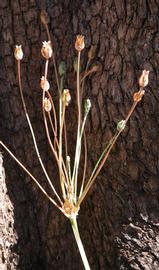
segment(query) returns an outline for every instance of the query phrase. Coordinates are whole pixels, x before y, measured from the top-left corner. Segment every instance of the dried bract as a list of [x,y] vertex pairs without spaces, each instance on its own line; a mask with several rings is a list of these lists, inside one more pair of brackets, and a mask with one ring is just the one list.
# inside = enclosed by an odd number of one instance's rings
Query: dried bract
[[22,60],[23,56],[22,45],[16,45],[14,52],[14,55],[17,61],[18,61]]
[[76,36],[75,49],[79,52],[80,52],[84,49],[85,45],[84,40],[84,36],[82,35],[78,35]]
[[62,101],[66,107],[67,106],[68,106],[71,100],[71,96],[69,90],[70,89],[64,89],[62,95]]
[[42,89],[42,90],[47,91],[50,89],[50,85],[47,79],[44,78],[46,77],[42,76],[40,83],[40,85]]
[[149,71],[145,70],[144,71],[143,69],[142,74],[139,79],[139,86],[142,88],[146,87],[148,85],[149,79]]
[[52,107],[51,104],[50,100],[47,98],[44,99],[44,104],[43,105],[46,112],[50,112]]
[[52,54],[52,50],[51,43],[50,41],[46,42],[48,41],[44,41],[42,46],[41,53],[43,57],[47,60],[50,58],[51,58]]

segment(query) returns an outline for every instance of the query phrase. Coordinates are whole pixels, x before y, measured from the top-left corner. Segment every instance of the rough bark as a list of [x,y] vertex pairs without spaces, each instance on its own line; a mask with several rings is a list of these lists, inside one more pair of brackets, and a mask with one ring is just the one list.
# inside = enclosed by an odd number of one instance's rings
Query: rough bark
[[[67,63],[68,78],[66,84],[74,97],[73,59],[75,58],[74,45],[75,34],[82,33],[86,38],[86,49],[82,56],[85,64],[88,50],[91,44],[98,46],[94,62],[99,65],[99,70],[94,74],[87,81],[84,97],[90,97],[92,104],[92,108],[87,127],[87,133],[89,153],[88,174],[105,144],[113,133],[117,122],[124,118],[132,102],[132,94],[138,87],[137,79],[143,69],[150,69],[150,81],[143,99],[118,142],[98,179],[81,208],[78,220],[82,237],[92,269],[113,270],[134,269],[155,270],[159,269],[159,240],[158,236],[159,228],[159,199],[158,195],[159,187],[158,177],[159,173],[158,135],[159,127],[159,102],[158,88],[159,40],[158,27],[159,1],[110,0],[54,1],[15,0],[15,1],[0,0],[0,109],[0,136],[16,155],[38,178],[41,184],[49,191],[32,146],[32,142],[20,100],[13,51],[15,44],[23,44],[25,57],[23,61],[22,74],[26,101],[37,137],[40,150],[50,173],[54,173],[52,167],[52,161],[49,157],[42,121],[41,108],[41,93],[39,87],[39,80],[41,76],[43,63],[39,50],[42,41],[46,39],[46,34],[40,22],[39,15],[41,9],[46,9],[50,17],[49,27],[54,38],[54,47],[58,61],[63,60]],[[3,151],[6,174],[5,183],[4,177],[0,177],[0,203],[3,207],[0,213],[1,234],[0,239],[0,265],[1,269],[48,269],[68,269],[73,270],[82,269],[82,265],[68,221],[51,205],[38,189],[8,155]],[[76,118],[75,109],[72,104],[69,115],[69,130],[75,129]],[[50,72],[49,78],[53,87],[53,94],[56,100],[57,96],[54,81],[54,75]],[[56,171],[53,177],[56,186],[58,182]],[[70,148],[74,141],[70,130]],[[6,247],[6,238],[10,246]]]

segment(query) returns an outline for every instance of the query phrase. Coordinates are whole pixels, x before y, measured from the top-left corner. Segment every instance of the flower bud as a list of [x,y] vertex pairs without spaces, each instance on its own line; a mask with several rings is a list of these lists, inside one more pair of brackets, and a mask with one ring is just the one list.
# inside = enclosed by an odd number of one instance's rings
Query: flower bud
[[138,102],[141,101],[142,98],[145,92],[144,90],[139,90],[139,91],[134,93],[133,98],[134,102]]
[[22,60],[23,56],[22,45],[16,45],[14,52],[14,55],[17,61]]
[[91,102],[90,99],[86,99],[84,103],[84,108],[85,114],[88,114],[90,110],[91,106]]
[[43,105],[46,112],[50,112],[52,107],[51,104],[50,100],[47,98],[45,98],[44,101]]
[[47,91],[49,90],[50,86],[50,85],[47,79],[45,81],[45,77],[43,75],[40,82],[40,85],[42,89],[42,90]]
[[120,120],[122,121],[118,122],[117,127],[117,131],[119,131],[119,132],[124,130],[124,129],[126,125],[126,121],[124,120]]
[[44,41],[41,49],[41,53],[44,58],[48,60],[50,57],[51,59],[52,54],[52,50],[51,43],[50,41],[46,42],[48,41]]
[[75,49],[79,52],[80,52],[84,49],[85,45],[84,40],[84,36],[82,35],[78,35],[76,36]]
[[69,90],[70,89],[64,89],[62,95],[61,99],[62,97],[62,101],[66,107],[67,106],[68,106],[71,100],[71,96]]
[[148,85],[149,80],[148,76],[149,78],[149,71],[144,70],[143,69],[142,74],[139,79],[139,85],[142,89],[143,88]]

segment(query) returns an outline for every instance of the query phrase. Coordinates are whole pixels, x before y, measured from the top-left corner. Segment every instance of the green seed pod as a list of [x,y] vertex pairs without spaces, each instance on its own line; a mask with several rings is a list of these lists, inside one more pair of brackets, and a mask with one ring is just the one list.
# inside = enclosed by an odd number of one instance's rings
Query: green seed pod
[[60,77],[64,76],[66,73],[66,65],[64,61],[61,61],[59,65],[59,73]]
[[90,99],[86,99],[84,103],[84,108],[85,114],[88,114],[90,110],[91,106],[91,102]]
[[120,120],[122,121],[118,122],[117,127],[118,132],[119,131],[123,131],[126,125],[126,121],[124,120]]

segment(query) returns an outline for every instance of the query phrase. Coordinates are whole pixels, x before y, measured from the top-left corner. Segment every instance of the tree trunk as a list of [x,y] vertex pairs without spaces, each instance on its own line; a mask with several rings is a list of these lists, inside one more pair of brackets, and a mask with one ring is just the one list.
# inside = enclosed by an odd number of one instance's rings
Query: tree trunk
[[[26,0],[14,1],[0,0],[0,109],[0,137],[23,163],[29,168],[46,190],[50,191],[35,154],[28,126],[23,111],[19,93],[16,67],[13,52],[15,44],[22,44],[24,52],[24,58],[22,62],[22,72],[23,86],[27,105],[42,156],[56,186],[58,186],[58,176],[50,158],[43,127],[41,107],[41,92],[39,84],[44,64],[40,54],[41,42],[47,39],[45,30],[40,21],[40,9],[46,9],[49,15],[49,27],[58,64],[63,59],[67,65],[67,79],[64,87],[70,89],[72,97],[72,104],[75,104],[75,95],[73,61],[76,56],[74,48],[74,42],[76,34],[84,34],[87,46],[82,54],[82,65],[86,63],[88,50],[92,44],[97,47],[94,62],[100,68],[87,79],[83,96],[91,99],[92,107],[86,130],[89,154],[88,175],[108,140],[115,131],[117,122],[125,117],[132,103],[132,96],[138,87],[138,79],[143,69],[150,70],[150,80],[145,95],[118,141],[109,159],[88,196],[81,206],[78,219],[79,228],[89,261],[92,269],[111,270],[141,269],[148,270],[159,270],[159,198],[158,194],[159,190],[159,154],[158,150],[159,140],[159,96],[158,92],[159,38],[158,28],[159,22],[159,0],[148,1],[144,0],[134,1],[113,0],[72,1],[66,0],[42,1]],[[72,233],[69,222],[48,201],[30,179],[1,148],[4,157],[5,177],[2,165],[2,159],[0,158],[0,255],[0,269],[40,270],[63,269],[75,270],[83,268],[81,260]],[[76,120],[75,105],[70,105],[68,119],[68,135],[70,143],[70,152],[73,153],[74,137],[71,132],[76,130]],[[57,92],[52,64],[50,64],[49,75],[54,99],[57,100]]]

